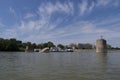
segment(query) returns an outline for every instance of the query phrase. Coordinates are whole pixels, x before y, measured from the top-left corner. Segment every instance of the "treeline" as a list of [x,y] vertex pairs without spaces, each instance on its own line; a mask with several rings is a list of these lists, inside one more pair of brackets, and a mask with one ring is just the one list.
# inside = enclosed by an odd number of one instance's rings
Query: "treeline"
[[75,49],[92,49],[92,45],[88,43],[86,44],[76,44],[72,43],[68,45],[66,45],[60,44],[56,45],[52,42],[51,41],[44,43],[37,44],[35,43],[27,42],[23,42],[19,40],[14,39],[16,38],[6,39],[0,38],[0,51],[25,51],[26,47],[27,46],[28,46],[32,49],[42,49],[46,47],[50,47],[48,48],[54,47],[58,47],[62,49],[74,48]]
[[22,41],[17,40],[13,38],[9,39],[6,39],[0,38],[0,51],[20,51],[24,48],[25,48],[26,45],[23,43],[22,42]]
[[[58,47],[62,49],[66,49],[70,48],[74,49],[72,48],[77,49],[91,49],[95,48],[95,46],[91,44],[87,43],[86,44],[80,43],[76,44],[72,43],[68,45],[66,45],[60,44],[56,45],[52,42],[51,41],[44,43],[37,44],[35,43],[27,42],[23,42],[19,40],[14,39],[16,38],[6,39],[0,38],[0,51],[25,51],[26,47],[27,46],[31,47],[33,49],[42,49],[46,47],[50,47],[48,48],[54,47]],[[111,47],[111,45],[108,45],[108,48],[111,49],[120,49],[120,48],[116,47],[118,48]]]
[[28,42],[23,42],[19,40],[17,40],[14,38],[8,39],[0,38],[0,51],[25,51],[27,45],[28,46],[29,46],[33,48],[33,49],[37,48],[42,49],[46,47],[50,47],[48,48],[52,47],[56,47],[55,46],[52,42],[43,43],[39,44]]
[[92,47],[92,45],[90,44],[76,44],[70,43],[72,44],[66,45],[60,44],[56,45],[52,42],[51,41],[44,43],[37,44],[35,43],[27,42],[23,42],[19,40],[14,39],[16,38],[6,39],[0,38],[0,51],[25,51],[26,47],[27,46],[31,47],[33,49],[42,49],[46,47],[50,47],[48,48],[54,47],[58,47],[62,49],[70,48],[79,49],[91,49]]

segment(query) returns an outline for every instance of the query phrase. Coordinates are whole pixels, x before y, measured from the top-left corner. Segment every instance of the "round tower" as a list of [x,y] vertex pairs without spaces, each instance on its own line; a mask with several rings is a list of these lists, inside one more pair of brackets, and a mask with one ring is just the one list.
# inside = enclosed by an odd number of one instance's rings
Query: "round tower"
[[96,42],[96,52],[99,53],[106,53],[107,51],[107,41],[101,37],[101,39],[98,39]]

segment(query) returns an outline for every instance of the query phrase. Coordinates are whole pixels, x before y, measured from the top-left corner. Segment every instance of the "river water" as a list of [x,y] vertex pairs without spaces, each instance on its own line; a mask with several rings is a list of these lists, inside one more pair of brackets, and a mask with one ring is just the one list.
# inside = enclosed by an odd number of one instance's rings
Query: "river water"
[[15,52],[0,52],[0,80],[120,80],[120,51],[111,51],[106,54],[90,52],[76,52],[54,53],[33,53]]

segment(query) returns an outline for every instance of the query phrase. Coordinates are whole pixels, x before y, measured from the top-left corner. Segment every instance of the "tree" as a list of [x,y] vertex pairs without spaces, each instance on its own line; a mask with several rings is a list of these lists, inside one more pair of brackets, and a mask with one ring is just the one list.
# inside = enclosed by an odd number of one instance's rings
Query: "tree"
[[50,47],[55,47],[55,45],[53,44],[54,43],[49,41],[47,44],[47,47],[52,48]]
[[33,43],[32,46],[33,48],[37,48],[37,47],[36,43]]
[[48,47],[48,43],[44,43],[43,45],[42,43],[43,48]]
[[8,51],[19,51],[19,48],[16,42],[16,39],[9,39],[11,40],[6,40],[7,46],[6,44],[5,50]]
[[43,49],[43,44],[39,44],[38,43],[37,48],[42,49]]
[[27,42],[27,44],[26,42],[27,46],[31,46],[31,42]]
[[0,38],[0,51],[4,51],[5,47],[5,42],[3,38]]
[[61,44],[59,44],[56,46],[62,49],[65,49],[65,46]]

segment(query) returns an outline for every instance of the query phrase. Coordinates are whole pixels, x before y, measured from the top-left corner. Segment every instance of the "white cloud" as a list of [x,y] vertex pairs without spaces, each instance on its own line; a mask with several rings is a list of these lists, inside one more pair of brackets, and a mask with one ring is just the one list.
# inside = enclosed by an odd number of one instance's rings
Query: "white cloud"
[[27,13],[24,18],[25,19],[29,19],[35,17],[35,15],[30,13]]
[[63,12],[68,14],[72,14],[74,10],[73,5],[71,2],[65,3],[56,2],[55,4],[54,4],[50,2],[46,3],[41,4],[40,8],[39,6],[39,11],[40,15],[43,15],[41,16],[45,15],[50,16],[52,13],[57,12]]
[[96,8],[96,3],[94,1],[88,2],[88,0],[82,0],[82,2],[78,5],[79,9],[80,15],[85,15],[83,14],[91,12],[94,8],[95,6]]
[[19,36],[23,36],[25,37],[24,40],[33,40],[33,39],[38,37],[40,39],[38,40],[43,39],[54,38],[54,36],[48,33],[51,33],[51,30],[54,30],[62,20],[61,18],[57,18],[54,22],[50,22],[51,16],[52,18],[53,13],[58,12],[63,14],[72,15],[74,11],[73,5],[74,4],[70,2],[66,3],[63,3],[57,2],[54,4],[50,2],[46,2],[48,3],[43,3],[39,6],[38,11],[37,11],[39,15],[37,20],[32,20],[30,17],[35,17],[35,15],[30,13],[29,14],[25,14],[27,15],[23,18],[30,18],[28,21],[21,21],[21,22],[15,30],[19,35]]
[[[69,23],[69,25],[67,25],[61,28],[57,29],[56,28],[56,27],[60,22],[57,23],[55,22],[51,24],[52,23],[49,23],[50,18],[52,14],[56,12],[60,12],[68,14],[70,13],[70,14],[74,13],[73,3],[71,8],[67,6],[69,5],[68,4],[64,5],[66,3],[62,4],[59,2],[55,4],[54,3],[54,8],[52,3],[47,3],[47,5],[43,4],[43,5],[39,7],[39,14],[41,18],[41,20],[39,20],[44,22],[40,24],[43,26],[40,28],[39,33],[34,34],[27,38],[30,40],[34,40],[33,39],[35,35],[37,36],[36,39],[39,40],[60,40],[64,42],[65,40],[69,40],[68,41],[69,42],[77,40],[76,41],[82,40],[80,41],[88,41],[97,40],[95,39],[102,35],[103,35],[108,38],[118,37],[118,35],[116,36],[113,35],[109,37],[109,35],[113,34],[117,34],[120,32],[111,31],[108,27],[107,29],[98,27],[98,23],[101,23],[102,25],[102,21],[98,22],[90,23],[92,22],[82,21],[83,22],[79,21],[74,23]],[[88,6],[88,4],[87,0],[84,1],[80,4],[82,5],[79,5],[80,10],[82,11],[79,13],[83,15],[84,13],[92,11],[96,6],[97,8],[97,4],[95,2],[91,2]],[[78,38],[78,35],[83,35],[87,36],[83,38],[84,39]],[[108,2],[104,3],[104,5],[102,5],[102,1],[101,4],[100,2],[101,6],[103,6],[110,4]],[[72,39],[73,37],[72,41],[71,39],[69,39],[71,35]],[[108,19],[107,21],[109,22]],[[72,13],[71,11],[72,9]],[[51,30],[52,28],[52,32]],[[91,38],[93,39],[90,39]]]
[[82,3],[81,2],[79,6],[80,10],[80,15],[82,15],[86,12],[88,5],[87,1],[85,0],[83,0]]
[[11,29],[8,29],[4,30],[4,31],[0,33],[2,35],[0,37],[5,38],[16,38],[17,36],[17,32],[15,30]]
[[[76,35],[89,34],[97,34],[109,32],[109,30],[98,28],[97,28],[96,24],[90,23],[92,22],[84,21],[79,21],[75,23],[71,25],[71,24],[67,26],[66,27],[61,29],[62,32],[64,29],[64,33],[58,35],[61,35],[58,37],[62,36],[60,37],[66,37]],[[58,32],[60,30],[59,28]]]
[[[69,43],[73,41],[74,42],[88,42],[93,43],[96,39],[102,35],[106,38],[109,39],[115,38],[119,38],[120,36],[119,37],[120,32],[119,32],[116,30],[112,31],[110,27],[110,30],[108,26],[108,28],[97,27],[103,24],[103,25],[107,25],[103,23],[101,19],[101,21],[92,21],[94,22],[86,21],[79,21],[72,23],[68,23],[70,24],[63,27],[57,28],[54,27],[58,25],[59,21],[53,24],[48,25],[45,21],[41,20],[37,21],[32,21],[32,20],[30,21],[26,23],[27,22],[22,22],[20,26],[18,27],[16,28],[18,29],[12,29],[14,30],[13,32],[11,31],[7,31],[9,32],[8,34],[10,33],[14,33],[14,32],[15,31],[18,31],[16,32],[15,33],[15,35],[8,35],[10,36],[14,36],[18,35],[23,37],[21,38],[25,41],[41,42],[50,41],[54,41],[59,43],[59,41],[64,43],[65,42]],[[108,19],[106,19],[106,22],[110,20]],[[108,22],[107,24],[109,24]],[[114,19],[113,20],[114,22]]]
[[98,0],[97,3],[98,6],[104,6],[108,5],[111,1],[112,0]]
[[80,15],[84,15],[86,13],[91,12],[96,5],[94,1],[91,1],[89,4],[88,0],[82,0],[82,2],[78,5],[80,13]]
[[14,15],[16,15],[16,13],[14,9],[15,8],[9,7],[10,14],[11,13]]
[[109,6],[118,6],[120,4],[120,0],[97,0],[97,2],[96,6],[101,6],[99,7],[104,6],[102,7]]
[[79,6],[78,4],[80,15],[83,15],[92,11],[94,8],[99,7],[106,7],[113,6],[114,7],[120,5],[120,0],[94,0],[96,1],[92,0],[89,2],[89,0],[82,0],[80,4],[79,2]]
[[[48,2],[46,3],[42,3],[39,7],[37,12],[38,16],[37,16],[34,14],[30,13],[26,14],[27,15],[23,18],[29,18],[29,20],[27,21],[22,20],[21,23],[13,28],[9,29],[3,31],[1,35],[3,35],[3,37],[8,37],[6,38],[12,37],[16,37],[19,39],[26,41],[42,42],[52,40],[50,41],[55,41],[60,43],[63,42],[91,42],[96,40],[99,36],[103,35],[108,38],[118,38],[120,33],[116,30],[111,30],[112,28],[108,29],[110,28],[107,26],[108,28],[103,28],[98,26],[105,25],[107,25],[112,22],[117,22],[113,20],[113,17],[110,18],[106,18],[106,20],[92,21],[94,22],[88,21],[82,21],[82,20],[74,22],[69,22],[68,24],[64,25],[61,27],[57,28],[62,21],[64,21],[64,19],[62,18],[57,18],[53,21],[51,21],[51,18],[54,14],[59,13],[62,15],[63,14],[70,15],[74,14],[74,6],[72,2],[67,3],[63,3],[57,2],[53,4],[54,3]],[[87,0],[83,0],[83,1],[80,5],[79,3],[80,14],[83,15],[87,12],[89,12],[93,10],[96,6],[96,4],[95,2],[91,2],[89,5]],[[99,5],[104,6],[110,4],[108,3],[99,2]],[[37,19],[36,20],[32,20],[31,17],[37,17]],[[14,9],[11,8],[11,12],[15,13]],[[117,21],[118,25],[120,24],[118,23],[120,20],[117,18],[119,17],[114,17],[118,19]],[[79,17],[78,14],[77,16]],[[60,41],[62,42],[59,42]]]
[[91,2],[91,3],[88,9],[90,11],[92,11],[95,6],[95,2]]
[[[70,25],[57,29],[53,30],[55,31],[50,31],[43,33],[38,34],[34,34],[34,33],[30,35],[30,36],[25,39],[27,40],[31,40],[36,39],[33,41],[37,40],[35,41],[40,41],[43,40],[41,41],[54,40],[63,40],[63,41],[70,38],[70,36],[75,38],[72,39],[74,39],[79,35],[87,35],[87,34],[91,35],[96,34],[106,33],[109,31],[104,29],[99,29],[96,27],[94,26],[96,25],[88,22],[77,22],[73,24],[71,23]],[[80,38],[77,40],[81,40]],[[81,39],[83,40],[84,39],[86,38]],[[89,38],[88,36],[87,38]]]

